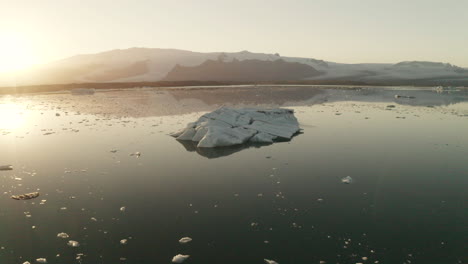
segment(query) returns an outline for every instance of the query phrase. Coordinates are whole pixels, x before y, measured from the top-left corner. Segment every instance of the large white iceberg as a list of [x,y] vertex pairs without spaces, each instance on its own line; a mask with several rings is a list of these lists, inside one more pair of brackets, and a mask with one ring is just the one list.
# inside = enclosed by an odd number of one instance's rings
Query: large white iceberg
[[300,129],[299,124],[294,115],[294,111],[290,109],[258,109],[246,108],[238,109],[222,107],[214,111],[201,116],[196,122],[190,123],[182,130],[171,135],[181,141],[189,141],[198,142],[197,147],[202,148],[208,148],[238,145],[248,142],[257,143],[272,143],[276,140],[283,139],[291,139]]

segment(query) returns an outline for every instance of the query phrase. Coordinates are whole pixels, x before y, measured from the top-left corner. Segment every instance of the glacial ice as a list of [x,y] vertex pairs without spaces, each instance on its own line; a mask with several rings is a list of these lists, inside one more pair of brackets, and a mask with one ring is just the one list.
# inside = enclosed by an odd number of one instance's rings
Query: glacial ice
[[179,243],[184,244],[188,243],[188,242],[192,241],[192,238],[188,237],[184,237],[180,239],[179,242]]
[[293,110],[287,109],[265,109],[243,108],[239,109],[222,107],[214,111],[201,116],[196,122],[189,123],[184,129],[170,135],[181,141],[189,141],[198,142],[197,147],[202,148],[208,148],[229,146],[242,144],[247,142],[256,143],[272,143],[276,140],[281,139],[291,139],[300,129],[297,119],[295,118]]
[[174,256],[172,260],[173,263],[182,263],[191,256],[189,255],[185,255],[179,254],[175,256]]
[[11,165],[0,165],[0,170],[4,171],[9,170],[13,170],[13,166]]
[[349,177],[351,176],[347,176],[341,179],[342,183],[349,184],[353,182],[353,178]]

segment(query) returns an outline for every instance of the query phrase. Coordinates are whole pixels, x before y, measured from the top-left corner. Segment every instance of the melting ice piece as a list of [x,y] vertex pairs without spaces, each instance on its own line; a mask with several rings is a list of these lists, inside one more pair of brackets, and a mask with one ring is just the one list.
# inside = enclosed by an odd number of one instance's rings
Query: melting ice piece
[[273,260],[265,259],[264,258],[265,263],[270,264],[279,264],[279,263]]
[[31,264],[29,261],[25,261],[23,264]]
[[185,255],[177,254],[179,255],[174,256],[172,260],[173,263],[183,263],[184,261],[190,257],[190,255]]
[[27,200],[35,198],[39,196],[39,192],[32,192],[34,193],[30,193],[19,195],[12,195],[11,198],[17,200]]
[[278,139],[290,139],[300,131],[299,124],[292,109],[256,109],[246,108],[238,109],[222,107],[214,111],[201,116],[196,122],[190,123],[182,130],[170,135],[181,141],[189,141],[198,142],[196,147],[203,148],[208,148],[238,145],[248,142],[257,143],[272,143]]
[[78,247],[80,246],[79,242],[71,240],[69,241],[68,241],[67,245],[71,247]]
[[140,152],[136,152],[128,154],[131,156],[134,156],[138,158],[142,155],[141,154]]
[[42,263],[47,263],[47,262],[46,258],[39,258],[35,260],[37,261],[35,262]]
[[61,238],[65,238],[63,239],[68,238],[69,238],[69,235],[66,233],[63,232],[56,235],[58,236],[56,237]]
[[353,182],[353,179],[349,176],[347,176],[341,179],[342,183],[349,184]]
[[129,242],[128,241],[127,239],[122,239],[121,241],[120,239],[120,244],[125,245]]
[[13,166],[11,165],[0,165],[0,171],[13,170]]
[[180,239],[179,242],[179,243],[184,244],[189,242],[192,241],[192,238],[188,237],[184,237]]
[[124,206],[120,208],[121,213],[122,212],[125,212],[126,211],[126,207]]

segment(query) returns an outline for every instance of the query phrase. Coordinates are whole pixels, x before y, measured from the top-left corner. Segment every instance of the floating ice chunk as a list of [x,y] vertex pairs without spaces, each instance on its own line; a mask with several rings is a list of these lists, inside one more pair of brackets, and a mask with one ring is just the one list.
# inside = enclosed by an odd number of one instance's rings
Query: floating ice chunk
[[173,263],[183,263],[184,261],[190,257],[190,255],[185,255],[177,254],[179,255],[174,256],[172,260]]
[[13,170],[13,166],[11,165],[0,165],[0,171]]
[[63,233],[58,233],[57,236],[59,238],[63,238],[64,239],[69,238],[69,235],[67,233],[61,232]]
[[124,239],[120,240],[120,242],[121,245],[125,245],[129,242],[128,241],[127,239]]
[[133,156],[134,156],[138,158],[142,155],[141,154],[140,152],[135,152],[128,155]]
[[73,240],[69,240],[71,241],[68,241],[67,245],[71,247],[78,247],[80,246],[79,242]]
[[30,193],[19,195],[12,195],[11,198],[17,200],[27,200],[35,198],[39,196],[39,192],[32,192],[34,193]]
[[192,241],[192,238],[188,237],[184,237],[180,239],[179,242],[179,243],[184,244]]
[[31,264],[29,261],[25,261],[23,264]]
[[126,207],[124,206],[123,205],[120,209],[121,212],[125,212],[126,211]]
[[278,137],[286,139],[290,139],[300,130],[298,122],[294,115],[293,110],[285,109],[251,109],[247,108],[237,109],[222,107],[212,112],[206,114],[199,118],[197,122],[189,123],[186,128],[181,131],[171,134],[171,136],[176,137],[177,140],[198,142],[197,147],[206,148],[229,146],[242,144],[246,142],[267,143],[273,143]]
[[46,258],[39,258],[35,260],[37,261],[36,262],[41,263],[44,264],[42,263],[47,263],[47,262]]
[[341,179],[342,183],[349,184],[353,182],[353,179],[349,176],[347,176]]
[[265,263],[270,264],[279,264],[279,263],[273,260],[265,259],[264,258]]

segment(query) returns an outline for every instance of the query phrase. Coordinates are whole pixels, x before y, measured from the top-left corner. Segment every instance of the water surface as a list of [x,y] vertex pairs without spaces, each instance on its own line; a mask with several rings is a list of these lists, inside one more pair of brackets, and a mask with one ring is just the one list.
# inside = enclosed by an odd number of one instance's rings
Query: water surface
[[[436,92],[429,89],[398,88],[278,87],[259,86],[180,89],[149,89],[98,91],[94,95],[76,96],[67,93],[41,94],[0,97],[0,165],[12,164],[14,171],[0,171],[0,263],[17,264],[43,257],[50,263],[169,263],[175,254],[187,254],[191,256],[185,263],[264,263],[264,257],[282,263],[376,263],[466,263],[468,151],[468,107],[466,91]],[[294,109],[304,132],[289,141],[266,146],[243,146],[213,150],[199,150],[176,141],[167,134],[178,130],[204,113],[223,105],[238,107],[286,107]],[[27,201],[11,200],[10,196],[39,190],[40,197]],[[177,240],[186,236],[193,238],[192,242],[182,245]],[[81,246],[74,248],[67,246],[68,239],[78,241]],[[350,184],[342,184],[341,179],[348,175],[355,180]],[[70,235],[69,239],[56,238],[61,231]],[[398,94],[416,98],[394,98]],[[119,244],[121,239],[129,239],[126,245]]]

